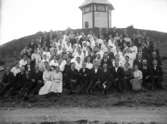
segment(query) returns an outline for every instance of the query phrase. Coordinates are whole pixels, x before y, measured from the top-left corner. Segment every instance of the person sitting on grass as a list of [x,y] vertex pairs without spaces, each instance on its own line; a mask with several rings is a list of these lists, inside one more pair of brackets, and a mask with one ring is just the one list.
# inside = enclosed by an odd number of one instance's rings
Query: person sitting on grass
[[99,90],[101,88],[100,83],[101,83],[100,80],[101,68],[100,70],[99,64],[96,60],[94,63],[94,67],[93,68],[90,72],[90,82],[87,89],[87,93],[92,94],[94,90],[98,88]]
[[68,75],[70,88],[69,91],[70,89],[70,94],[76,93],[78,84],[78,79],[79,73],[75,66],[75,63],[71,63],[71,67],[68,74],[69,76]]
[[83,63],[82,66],[81,71],[80,69],[79,74],[80,80],[79,78],[80,89],[79,93],[86,93],[86,90],[88,85],[90,81],[90,71],[87,67],[86,69],[86,63]]
[[151,71],[149,66],[148,65],[147,59],[143,59],[142,69],[143,77],[143,88],[147,89],[151,89],[151,84],[152,86],[151,81],[151,72],[149,71]]
[[46,94],[50,93],[50,88],[52,84],[51,77],[51,67],[50,67],[48,62],[45,62],[45,66],[46,70],[44,71],[43,76],[44,86],[40,88],[42,89],[39,90],[39,95],[48,95]]
[[53,71],[51,72],[51,76],[52,84],[51,89],[50,89],[52,93],[55,93],[59,95],[62,93],[63,89],[63,76],[61,71],[60,70],[59,66],[55,66],[57,67],[53,67]]
[[160,65],[158,65],[158,60],[154,59],[152,62],[153,67],[152,65],[151,69],[151,73],[152,87],[154,89],[162,89],[163,87],[162,88],[163,74],[162,69]]
[[111,72],[108,67],[107,63],[104,63],[102,68],[101,75],[101,80],[100,78],[102,87],[103,93],[105,96],[111,87],[113,78]]
[[134,91],[138,91],[142,90],[142,81],[143,77],[141,69],[140,71],[137,64],[135,64],[134,67],[133,75],[133,79],[131,80],[132,90]]
[[6,93],[7,91],[13,87],[14,81],[13,83],[14,79],[14,76],[12,72],[10,72],[10,68],[8,67],[5,68],[5,73],[3,74],[2,79],[0,82],[0,97],[3,97]]
[[31,81],[34,82],[34,87],[32,89],[30,95],[31,93],[31,96],[37,95],[41,87],[44,85],[42,75],[43,77],[43,72],[41,71],[40,70],[38,66],[35,67],[35,72],[32,72],[31,75]]
[[113,80],[114,78],[113,84],[114,88],[119,92],[123,92],[125,85],[124,87],[125,83],[124,85],[124,79],[125,73],[123,68],[121,66],[120,68],[119,61],[120,60],[116,60],[115,62],[115,66],[112,71],[113,75]]

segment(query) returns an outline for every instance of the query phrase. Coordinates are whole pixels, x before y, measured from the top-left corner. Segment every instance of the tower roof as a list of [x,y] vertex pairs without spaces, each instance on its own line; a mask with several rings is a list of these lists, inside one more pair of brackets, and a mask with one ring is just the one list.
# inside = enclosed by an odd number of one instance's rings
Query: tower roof
[[104,4],[109,6],[112,11],[114,8],[112,4],[107,0],[85,0],[79,8],[82,8],[90,4],[94,4],[92,3],[99,4]]

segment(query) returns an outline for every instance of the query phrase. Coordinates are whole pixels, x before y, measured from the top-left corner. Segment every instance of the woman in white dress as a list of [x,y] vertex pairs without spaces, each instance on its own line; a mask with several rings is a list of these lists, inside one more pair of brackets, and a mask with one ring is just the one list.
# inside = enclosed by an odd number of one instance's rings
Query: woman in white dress
[[61,72],[59,67],[57,65],[54,70],[51,72],[51,76],[52,84],[50,91],[53,93],[62,93],[63,89],[63,84],[62,79],[63,81],[63,76]]
[[50,67],[48,62],[45,62],[45,70],[43,74],[44,86],[40,88],[42,89],[39,90],[39,95],[45,95],[49,93],[52,85],[51,75],[52,77],[51,73],[52,75],[50,68]]
[[133,78],[131,81],[132,86],[132,90],[137,91],[141,90],[142,88],[142,81],[143,75],[142,77],[142,72],[139,70],[138,65],[134,65]]

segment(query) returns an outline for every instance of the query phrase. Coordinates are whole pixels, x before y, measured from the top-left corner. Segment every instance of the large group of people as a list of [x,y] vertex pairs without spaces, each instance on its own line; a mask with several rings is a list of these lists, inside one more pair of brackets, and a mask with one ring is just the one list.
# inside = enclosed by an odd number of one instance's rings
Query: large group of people
[[37,95],[46,95],[50,93],[58,94],[59,95],[63,93],[72,94],[92,94],[98,92],[104,94],[108,94],[112,92],[120,92],[149,90],[162,89],[163,72],[162,72],[160,55],[156,43],[151,41],[149,37],[141,32],[134,32],[131,36],[125,31],[122,33],[115,31],[105,33],[101,32],[97,35],[92,32],[88,33],[78,32],[74,31],[44,35],[39,38],[35,39],[20,52],[20,59],[14,67],[6,67],[0,86],[0,97],[8,96],[7,97],[13,96],[26,97]]

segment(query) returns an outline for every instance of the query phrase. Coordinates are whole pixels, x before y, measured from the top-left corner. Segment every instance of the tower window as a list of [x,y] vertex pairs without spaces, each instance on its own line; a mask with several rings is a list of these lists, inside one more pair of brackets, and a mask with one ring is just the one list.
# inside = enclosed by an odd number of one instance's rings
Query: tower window
[[88,7],[83,8],[83,12],[86,13],[92,12],[91,11],[91,6],[86,6]]
[[99,12],[106,12],[106,6],[104,5],[96,5],[96,11]]

